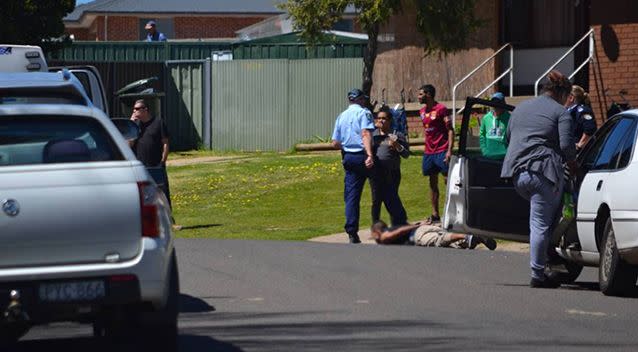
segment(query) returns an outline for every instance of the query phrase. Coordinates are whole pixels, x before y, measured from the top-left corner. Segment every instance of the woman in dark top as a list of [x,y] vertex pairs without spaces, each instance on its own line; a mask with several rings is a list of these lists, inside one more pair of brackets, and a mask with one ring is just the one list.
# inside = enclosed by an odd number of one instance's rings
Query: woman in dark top
[[372,224],[380,220],[380,210],[382,201],[385,205],[386,209],[390,215],[393,226],[407,224],[407,215],[398,193],[401,176],[400,167],[401,157],[406,158],[409,156],[409,146],[404,135],[399,132],[391,130],[392,122],[392,115],[388,106],[383,106],[376,116],[374,122],[376,129],[373,134],[373,152],[375,156],[373,173],[370,182],[372,194]]
[[564,177],[564,162],[573,168],[576,152],[572,125],[573,119],[567,111],[565,105],[571,92],[572,86],[568,78],[557,71],[551,71],[542,95],[523,102],[512,112],[507,131],[508,148],[503,165],[501,177],[512,178],[517,193],[530,202],[530,255],[531,277],[530,286],[534,288],[554,288],[560,285],[546,276],[544,272],[552,229],[560,204]]

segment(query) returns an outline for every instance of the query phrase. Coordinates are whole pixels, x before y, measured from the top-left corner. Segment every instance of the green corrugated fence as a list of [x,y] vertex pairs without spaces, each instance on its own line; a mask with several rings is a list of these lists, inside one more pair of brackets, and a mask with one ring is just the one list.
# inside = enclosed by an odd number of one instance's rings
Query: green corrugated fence
[[361,86],[362,59],[317,59],[313,60],[245,60],[212,62],[212,79],[211,148],[218,150],[242,150],[251,151],[260,150],[283,151],[291,149],[297,142],[311,140],[316,136],[329,139],[337,115],[347,107],[346,93],[352,88]]

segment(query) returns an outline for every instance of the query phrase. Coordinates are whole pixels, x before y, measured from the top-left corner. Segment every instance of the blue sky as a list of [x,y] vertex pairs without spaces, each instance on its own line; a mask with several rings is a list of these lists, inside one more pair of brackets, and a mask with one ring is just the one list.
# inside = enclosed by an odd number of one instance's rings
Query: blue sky
[[84,4],[90,2],[94,0],[76,0],[76,5]]

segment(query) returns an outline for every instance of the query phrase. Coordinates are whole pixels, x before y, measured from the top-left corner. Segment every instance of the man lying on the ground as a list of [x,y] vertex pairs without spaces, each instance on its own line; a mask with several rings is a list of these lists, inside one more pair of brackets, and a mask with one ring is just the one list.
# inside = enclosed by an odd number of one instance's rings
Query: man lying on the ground
[[475,249],[479,243],[485,245],[488,249],[493,250],[497,247],[496,241],[491,238],[487,238],[475,235],[467,235],[447,232],[439,226],[415,224],[416,225],[405,225],[394,228],[388,228],[387,224],[381,220],[371,226],[371,237],[379,244],[410,244],[419,246],[446,247],[465,249]]

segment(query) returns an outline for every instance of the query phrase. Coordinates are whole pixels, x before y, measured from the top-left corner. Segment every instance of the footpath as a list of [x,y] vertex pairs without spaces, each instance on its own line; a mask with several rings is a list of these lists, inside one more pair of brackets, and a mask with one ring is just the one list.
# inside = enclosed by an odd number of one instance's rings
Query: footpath
[[[509,241],[499,240],[496,251],[523,252],[529,252],[529,244]],[[309,239],[308,241],[326,243],[336,243],[349,244],[347,232],[328,235],[322,236]],[[369,244],[376,245],[373,239],[370,238],[370,229],[360,229],[359,234],[362,244]],[[476,249],[486,249],[484,246],[480,245]]]

